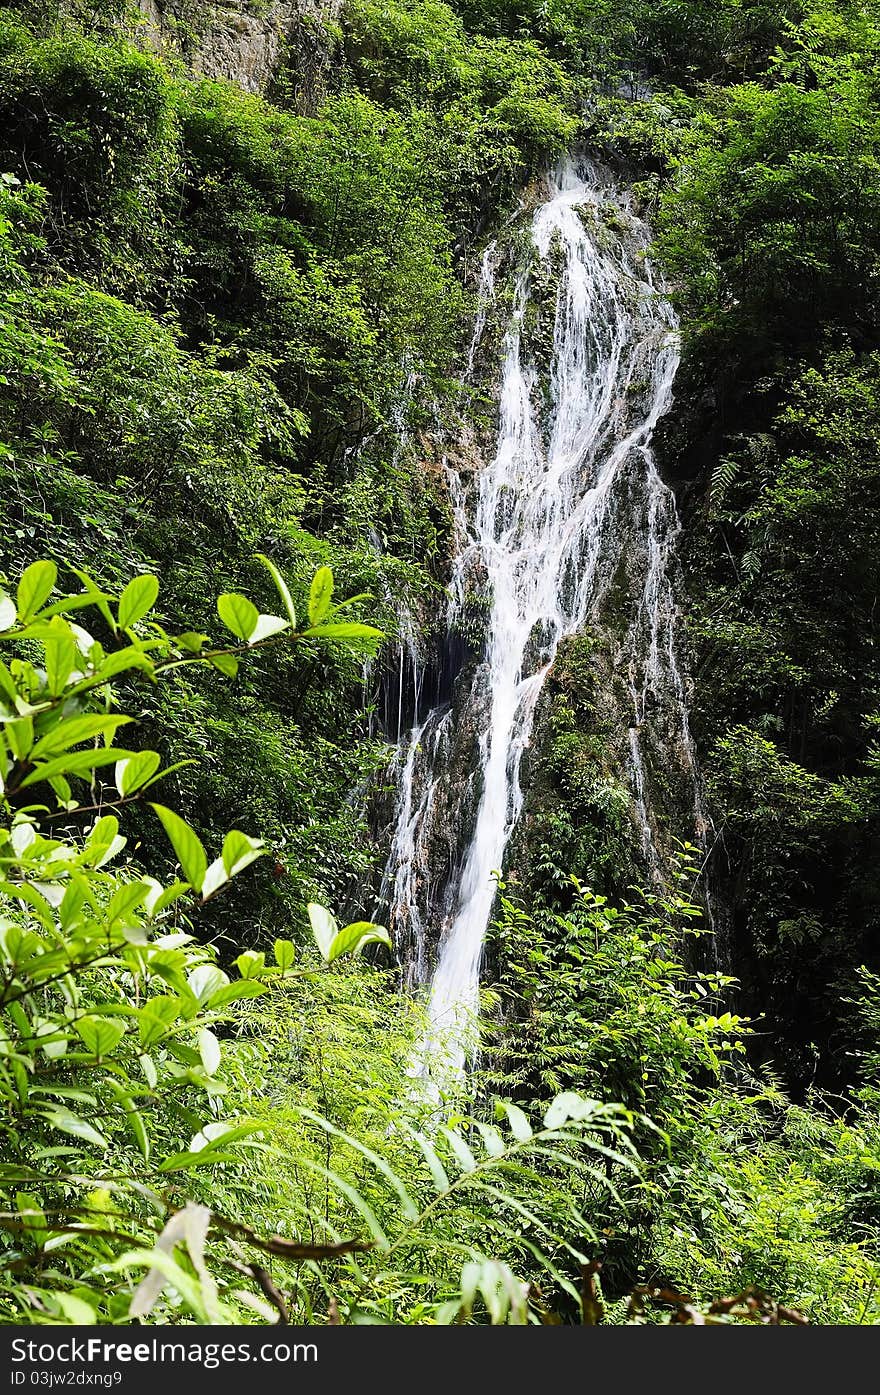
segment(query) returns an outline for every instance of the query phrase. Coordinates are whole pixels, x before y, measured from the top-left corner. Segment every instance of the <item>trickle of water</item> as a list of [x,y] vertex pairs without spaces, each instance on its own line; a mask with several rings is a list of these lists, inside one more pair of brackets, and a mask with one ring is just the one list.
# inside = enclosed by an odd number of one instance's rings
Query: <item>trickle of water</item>
[[[553,177],[548,198],[532,216],[530,243],[514,273],[512,309],[502,349],[498,430],[494,458],[470,481],[448,471],[460,542],[450,587],[450,626],[458,624],[477,587],[488,598],[485,647],[467,694],[450,708],[434,711],[411,732],[402,764],[395,838],[386,878],[398,922],[408,924],[412,943],[411,979],[424,982],[429,958],[425,927],[443,928],[429,995],[429,1027],[410,1068],[434,1094],[457,1077],[475,1047],[480,965],[500,868],[524,799],[519,775],[543,683],[563,638],[600,619],[613,587],[626,575],[632,599],[622,649],[633,710],[626,723],[630,781],[646,864],[653,873],[659,867],[644,759],[645,732],[661,711],[666,735],[691,779],[697,828],[706,823],[675,640],[676,612],[670,569],[679,524],[673,496],[658,474],[651,448],[653,429],[670,404],[678,353],[675,317],[647,262],[648,233],[597,171],[580,177],[568,162]],[[552,348],[531,345],[527,322],[535,297],[536,268],[557,276]],[[443,885],[430,885],[440,803],[448,829],[451,817],[466,836],[464,854],[450,860]],[[468,361],[471,372],[494,293],[499,257],[494,244],[483,259],[480,309]],[[471,764],[479,772],[479,792],[453,773]]]

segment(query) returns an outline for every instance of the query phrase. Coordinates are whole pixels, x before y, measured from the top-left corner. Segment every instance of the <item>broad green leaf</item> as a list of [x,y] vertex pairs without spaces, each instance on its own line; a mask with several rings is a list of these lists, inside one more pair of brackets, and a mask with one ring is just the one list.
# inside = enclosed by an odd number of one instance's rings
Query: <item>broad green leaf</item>
[[58,915],[62,930],[69,931],[78,919],[86,898],[86,882],[79,874],[72,874],[59,907]]
[[207,856],[200,840],[194,830],[173,811],[164,806],[154,803],[150,805],[158,816],[173,847],[185,877],[196,891],[200,891],[208,865]]
[[95,770],[131,756],[133,752],[120,748],[108,747],[100,749],[93,748],[84,751],[70,752],[38,765],[20,784],[22,789],[60,775],[67,777],[76,776],[83,777]]
[[347,926],[335,935],[326,956],[328,962],[332,962],[345,954],[356,952],[369,943],[381,943],[392,949],[392,944],[388,931],[383,927],[367,922],[356,922]]
[[143,1047],[150,1047],[164,1037],[171,1026],[179,1017],[182,1005],[179,998],[166,995],[161,995],[149,999],[137,1012],[140,1042]]
[[62,776],[51,777],[48,782],[55,793],[57,797],[60,807],[66,809],[72,809],[75,805],[75,801],[72,800],[72,790],[70,785],[66,779]]
[[374,644],[383,638],[383,632],[369,625],[353,622],[341,622],[321,624],[302,631],[302,637],[315,638],[338,642],[349,641],[369,641]]
[[118,834],[119,826],[118,817],[112,815],[102,815],[95,823],[88,837],[86,844],[86,851],[90,852],[103,848],[111,843]]
[[205,1124],[191,1139],[188,1151],[192,1154],[216,1147],[221,1144],[225,1146],[249,1137],[265,1128],[265,1124],[257,1120],[229,1119],[231,1120],[213,1120]]
[[89,1303],[77,1296],[57,1289],[52,1295],[53,1300],[58,1306],[62,1314],[70,1324],[81,1326],[90,1326],[96,1322],[96,1309]]
[[246,641],[250,639],[259,619],[257,608],[245,597],[237,593],[224,593],[217,600],[217,610],[221,621],[235,636]]
[[145,750],[117,763],[115,771],[115,784],[121,796],[126,797],[139,789],[153,778],[160,765],[161,759],[157,751]]
[[284,971],[291,967],[294,962],[296,955],[294,944],[290,939],[277,939],[274,944],[274,954],[276,963],[281,970]]
[[148,1085],[151,1090],[155,1089],[158,1081],[158,1073],[154,1062],[151,1056],[146,1053],[141,1053],[138,1058],[143,1073]]
[[124,589],[119,601],[118,614],[118,624],[121,629],[128,629],[144,616],[154,605],[159,593],[159,582],[156,576],[149,574],[143,574],[133,578]]
[[463,1172],[473,1172],[477,1166],[476,1160],[471,1150],[462,1135],[455,1129],[442,1127],[441,1132],[446,1138],[451,1150]]
[[563,1092],[556,1096],[549,1106],[544,1117],[544,1126],[550,1129],[558,1128],[570,1120],[581,1122],[594,1119],[600,1107],[597,1102],[572,1092]]
[[56,712],[57,724],[41,736],[34,746],[32,754],[34,758],[47,757],[58,754],[75,746],[99,736],[112,738],[118,728],[132,721],[131,717],[111,715],[93,714],[76,717],[62,717]]
[[17,588],[17,611],[20,622],[26,623],[39,611],[50,595],[55,585],[57,577],[57,567],[54,562],[47,560],[38,560],[31,564],[22,575]]
[[[4,662],[0,662],[0,691],[13,709],[19,696],[10,671]],[[2,613],[2,596],[6,593],[0,592],[0,613]],[[0,629],[4,628],[0,624]]]
[[256,557],[264,566],[272,578],[283,604],[292,627],[296,628],[296,612],[290,592],[284,579],[277,567],[265,554],[257,553]]
[[193,995],[201,1006],[207,1006],[222,989],[229,985],[229,977],[214,964],[203,964],[198,966],[187,975],[187,983]]
[[101,848],[97,857],[94,863],[95,868],[100,870],[116,857],[125,847],[128,841],[123,835],[118,835],[113,838],[109,844]]
[[103,682],[130,670],[137,670],[152,674],[155,666],[147,654],[132,645],[115,651],[107,655],[102,659],[94,676],[95,680]]
[[503,1138],[498,1130],[493,1126],[484,1122],[476,1121],[476,1126],[483,1140],[488,1156],[492,1158],[502,1157],[506,1150]]
[[48,1232],[46,1216],[38,1199],[29,1193],[23,1192],[16,1192],[15,1196],[16,1208],[26,1228],[38,1245],[42,1244]]
[[87,603],[95,605],[104,619],[113,631],[117,631],[116,621],[110,609],[108,602],[110,598],[108,594],[99,588],[93,579],[85,570],[70,566],[70,569],[83,584],[87,599]]
[[315,942],[323,958],[329,962],[330,950],[338,931],[338,925],[331,913],[324,907],[317,903],[308,903],[307,910],[310,923]]
[[290,629],[289,621],[278,616],[267,614],[260,614],[255,627],[250,636],[249,643],[253,645],[276,634]]
[[0,589],[0,631],[6,631],[12,628],[16,622],[17,616],[17,608],[15,603],[5,590]]
[[57,697],[64,689],[79,660],[78,649],[69,624],[57,615],[49,621],[41,638],[45,654],[48,693]]
[[89,1052],[98,1057],[110,1056],[125,1034],[125,1025],[110,1019],[97,1016],[86,1016],[75,1022],[75,1029]]
[[200,653],[205,644],[208,640],[209,636],[196,632],[186,632],[175,637],[177,645],[189,652],[196,654]]
[[214,1011],[231,1002],[241,999],[255,998],[264,994],[268,991],[265,985],[255,980],[239,980],[221,989],[211,999],[211,1006]]
[[239,664],[237,659],[234,655],[221,653],[215,653],[207,656],[209,662],[214,668],[225,676],[233,678],[237,675]]
[[146,879],[120,884],[113,894],[104,912],[105,920],[111,928],[115,926],[117,922],[127,916],[137,907],[145,901],[150,891],[150,886]]
[[6,739],[14,756],[20,761],[31,754],[34,742],[33,719],[29,716],[25,716],[7,723],[5,729]]
[[108,1146],[108,1141],[104,1135],[89,1122],[60,1105],[40,1106],[37,1112],[43,1116],[52,1127],[104,1149]]
[[308,607],[309,623],[312,627],[320,625],[327,615],[331,606],[334,587],[334,580],[332,570],[327,566],[322,566],[316,572],[311,582]]
[[156,917],[169,906],[190,890],[189,883],[176,881],[164,889],[159,883],[148,878],[146,879],[151,885],[151,890],[148,894],[144,904],[147,915],[152,919]]
[[265,953],[252,950],[248,950],[239,955],[234,961],[243,980],[251,979],[265,971]]
[[197,1037],[199,1054],[204,1068],[207,1075],[212,1076],[216,1074],[221,1062],[221,1049],[219,1041],[212,1031],[207,1028],[202,1028]]
[[229,876],[223,864],[222,858],[216,858],[207,868],[201,887],[201,893],[203,900],[207,900],[229,881]]
[[233,829],[228,832],[224,840],[222,852],[223,865],[230,877],[234,877],[263,854],[264,848],[262,840],[253,838],[238,830]]
[[533,1135],[533,1131],[527,1117],[519,1107],[507,1101],[499,1101],[496,1106],[496,1112],[499,1118],[505,1115],[515,1139],[519,1142],[527,1142]]
[[69,1040],[66,1028],[61,1022],[41,1019],[34,1019],[34,1035],[39,1047],[49,1059],[59,1059],[66,1054]]

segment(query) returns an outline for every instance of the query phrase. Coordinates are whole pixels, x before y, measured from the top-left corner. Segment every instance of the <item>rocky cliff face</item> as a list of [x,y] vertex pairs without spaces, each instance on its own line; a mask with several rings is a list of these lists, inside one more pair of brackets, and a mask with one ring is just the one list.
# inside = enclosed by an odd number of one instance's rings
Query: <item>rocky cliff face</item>
[[[249,92],[259,93],[266,89],[286,52],[292,51],[295,67],[311,80],[304,87],[313,87],[311,79],[325,68],[329,46],[328,26],[336,22],[343,0],[235,0],[214,4],[207,0],[138,0],[143,17],[141,41],[161,55],[179,57],[194,75],[234,81]],[[304,90],[304,104],[308,105],[308,91]]]

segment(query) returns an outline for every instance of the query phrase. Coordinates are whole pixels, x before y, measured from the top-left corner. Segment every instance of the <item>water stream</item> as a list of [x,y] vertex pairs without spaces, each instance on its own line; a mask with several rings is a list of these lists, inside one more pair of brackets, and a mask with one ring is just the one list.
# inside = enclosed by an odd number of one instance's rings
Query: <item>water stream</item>
[[637,836],[647,874],[657,875],[660,862],[646,763],[673,761],[691,787],[692,826],[700,837],[707,825],[688,721],[686,688],[677,656],[672,567],[679,524],[673,495],[658,473],[650,444],[655,426],[670,404],[678,356],[675,315],[649,265],[647,230],[601,171],[578,172],[567,162],[557,171],[506,269],[494,243],[484,257],[477,324],[467,366],[472,370],[485,324],[502,303],[510,305],[501,350],[497,431],[492,458],[472,473],[447,466],[459,544],[450,586],[449,627],[454,632],[482,597],[486,631],[480,653],[453,702],[420,714],[399,745],[396,826],[383,891],[412,986],[429,982],[429,1027],[410,1068],[435,1093],[459,1074],[475,1046],[481,959],[500,868],[523,803],[521,769],[542,688],[561,641],[589,625],[606,625],[609,607],[625,597],[616,650],[628,710],[621,716],[623,750]]

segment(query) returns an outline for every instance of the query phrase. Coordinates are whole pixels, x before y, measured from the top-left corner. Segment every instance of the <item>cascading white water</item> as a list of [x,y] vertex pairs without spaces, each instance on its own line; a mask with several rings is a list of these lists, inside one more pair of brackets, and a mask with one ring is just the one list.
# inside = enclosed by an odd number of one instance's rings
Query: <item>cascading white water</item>
[[[626,739],[631,787],[645,861],[652,872],[658,864],[643,758],[646,729],[653,726],[655,743],[671,742],[691,781],[697,830],[706,825],[675,644],[676,609],[669,570],[679,524],[673,496],[657,472],[651,449],[652,432],[669,405],[678,358],[674,316],[646,261],[647,232],[597,172],[581,178],[568,163],[553,176],[549,197],[532,216],[530,244],[514,274],[512,311],[503,344],[497,441],[493,459],[470,481],[449,471],[460,542],[450,590],[450,624],[460,622],[477,589],[487,596],[488,617],[484,650],[468,692],[454,707],[432,712],[412,731],[402,766],[395,841],[386,876],[394,918],[410,928],[412,979],[423,982],[427,963],[426,918],[438,918],[442,933],[429,995],[429,1027],[411,1068],[435,1093],[460,1073],[475,1044],[481,957],[500,868],[523,802],[520,773],[542,687],[561,640],[600,619],[610,594],[626,576],[630,600],[621,650],[632,707]],[[530,343],[528,323],[538,271],[558,277],[551,348]],[[437,888],[437,807],[442,804],[446,829],[459,825],[473,828],[463,858],[446,857],[446,885]],[[493,246],[484,258],[480,310],[469,368],[495,291],[497,251]],[[466,757],[475,758],[481,783],[477,797],[459,773]],[[665,739],[654,714],[664,712]]]

